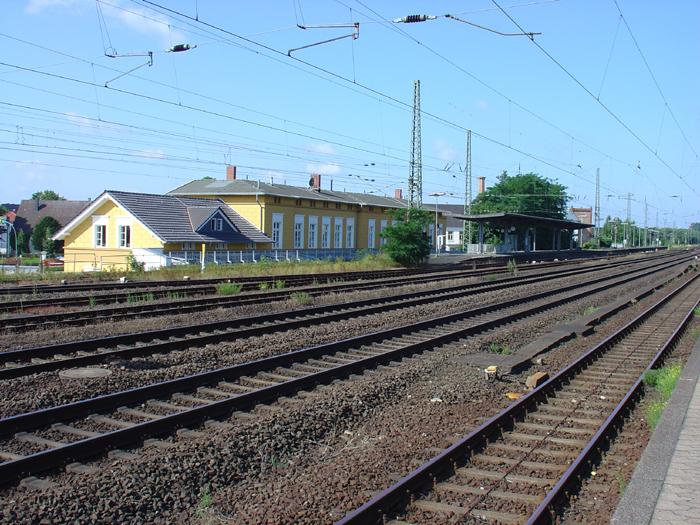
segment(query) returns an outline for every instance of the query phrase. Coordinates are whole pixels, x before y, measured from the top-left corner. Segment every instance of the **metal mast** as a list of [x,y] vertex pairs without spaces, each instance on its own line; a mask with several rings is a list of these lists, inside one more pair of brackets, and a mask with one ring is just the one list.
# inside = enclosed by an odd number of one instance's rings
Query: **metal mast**
[[648,246],[648,209],[646,197],[645,195],[644,202],[644,246]]
[[599,229],[600,225],[600,170],[601,169],[597,168],[596,173],[596,188],[595,199],[594,216],[595,232],[598,248],[600,248],[600,233]]
[[420,91],[420,80],[415,80],[414,85],[413,126],[412,133],[411,156],[409,177],[408,181],[409,201],[409,207],[413,207],[420,208],[422,204],[422,164],[421,141]]
[[[472,176],[471,153],[471,130],[467,130],[466,154],[465,171],[465,193],[464,214],[469,216],[471,213],[472,191]],[[467,252],[467,245],[471,243],[472,229],[471,221],[464,221],[463,227],[462,244],[463,251]]]

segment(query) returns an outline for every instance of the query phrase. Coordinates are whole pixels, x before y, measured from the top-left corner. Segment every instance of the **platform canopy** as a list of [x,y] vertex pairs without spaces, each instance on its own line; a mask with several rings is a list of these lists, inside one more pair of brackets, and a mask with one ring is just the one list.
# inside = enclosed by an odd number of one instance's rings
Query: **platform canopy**
[[561,230],[572,230],[593,227],[593,224],[584,223],[576,221],[559,219],[515,213],[502,212],[474,215],[470,215],[445,212],[445,216],[494,226],[509,227],[515,226],[532,227],[546,227]]

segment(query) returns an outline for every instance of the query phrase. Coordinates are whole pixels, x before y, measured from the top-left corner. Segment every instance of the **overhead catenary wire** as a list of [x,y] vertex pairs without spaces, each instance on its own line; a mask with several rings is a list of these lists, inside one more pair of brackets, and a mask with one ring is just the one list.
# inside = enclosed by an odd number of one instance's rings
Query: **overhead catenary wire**
[[[604,103],[599,100],[583,83],[541,45],[533,39],[530,39],[532,43],[548,58],[592,98],[648,151],[662,163],[665,167],[685,184],[696,196],[700,197],[700,193],[680,174],[652,148],[624,121]],[[496,0],[491,0],[503,13],[510,20],[523,32],[523,27],[504,9],[500,6]]]
[[640,55],[644,63],[646,68],[650,75],[668,111],[678,128],[686,143],[691,149],[698,159],[698,154],[691,142],[689,140],[671,108],[648,62],[631,28],[628,23],[626,18],[622,12],[617,0],[613,0],[621,19],[624,23],[636,48]]

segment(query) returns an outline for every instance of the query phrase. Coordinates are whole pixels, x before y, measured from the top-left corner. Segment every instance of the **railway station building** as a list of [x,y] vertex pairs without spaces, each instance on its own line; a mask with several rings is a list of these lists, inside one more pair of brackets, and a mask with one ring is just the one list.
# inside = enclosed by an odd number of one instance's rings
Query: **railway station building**
[[[408,207],[400,189],[395,190],[394,198],[367,193],[340,191],[322,188],[321,174],[312,174],[307,188],[275,183],[266,183],[256,180],[237,180],[235,167],[229,165],[226,180],[196,180],[170,191],[168,195],[222,200],[253,225],[272,239],[271,250],[293,251],[313,257],[336,256],[341,257],[346,256],[357,250],[376,251],[384,242],[381,233],[392,221],[389,211]],[[438,214],[438,238],[445,230],[445,218],[441,210]],[[435,240],[435,224],[429,224],[427,234],[432,244]],[[426,209],[434,217],[432,208],[428,205]]]
[[[389,211],[408,207],[399,189],[392,198],[372,194],[321,189],[321,175],[312,175],[308,188],[249,180],[237,180],[235,166],[228,166],[226,180],[205,179],[192,181],[162,195],[107,190],[57,233],[53,239],[64,241],[64,267],[66,271],[93,271],[126,269],[135,262],[149,269],[175,264],[200,263],[203,256],[207,263],[224,264],[242,262],[257,262],[263,257],[274,260],[350,258],[359,250],[371,252],[379,250],[384,242],[381,233],[393,220]],[[428,226],[426,233],[432,245],[445,230],[445,216],[439,211],[437,233],[433,223]]]

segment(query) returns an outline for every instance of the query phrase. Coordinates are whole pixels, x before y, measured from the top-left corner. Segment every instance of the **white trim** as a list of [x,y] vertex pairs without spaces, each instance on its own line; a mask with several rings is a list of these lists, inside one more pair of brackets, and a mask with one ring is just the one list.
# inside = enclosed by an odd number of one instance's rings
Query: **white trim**
[[[273,213],[272,216],[271,232],[272,246],[273,249],[282,249],[283,245],[284,219],[284,213]],[[278,231],[278,238],[276,244],[274,239],[275,231],[275,224],[277,221],[280,225]]]
[[108,192],[104,192],[90,205],[51,238],[54,240],[63,240],[67,234],[69,234],[74,227],[81,223],[96,209],[109,200],[115,204],[118,208],[126,213],[128,217],[139,223],[143,228],[159,241],[165,244],[167,242],[154,232],[140,220],[125,208],[114,198],[108,193]]
[[[343,249],[343,235],[344,231],[343,226],[343,217],[334,217],[334,222],[332,232],[332,244],[334,249]],[[340,227],[340,231],[338,233],[338,226]]]
[[355,238],[356,234],[354,217],[346,217],[345,234],[345,248],[355,248]]
[[[331,226],[331,216],[322,216],[321,242],[321,249],[330,249],[332,245],[332,238],[333,234]],[[326,242],[324,244],[324,231],[327,235],[325,239]]]
[[[294,249],[305,249],[305,236],[304,238],[305,230],[304,226],[305,220],[305,215],[301,214],[297,214],[294,216],[293,239],[293,245]],[[297,232],[300,234],[297,240]],[[297,226],[301,227],[297,230]]]
[[376,219],[368,219],[368,230],[367,247],[371,249],[375,248],[376,242]]
[[318,236],[319,232],[318,223],[318,216],[308,216],[308,235],[307,244],[309,249],[317,249],[318,245]]
[[[223,219],[228,223],[235,232],[240,232],[239,228],[236,227],[231,221],[226,214],[222,206],[223,205],[218,204],[216,208],[205,220],[201,222],[199,226],[192,225],[192,230],[196,233],[203,227],[208,224],[217,213],[221,214]],[[204,207],[206,206],[190,206],[190,208]],[[217,231],[216,229],[212,231]]]

